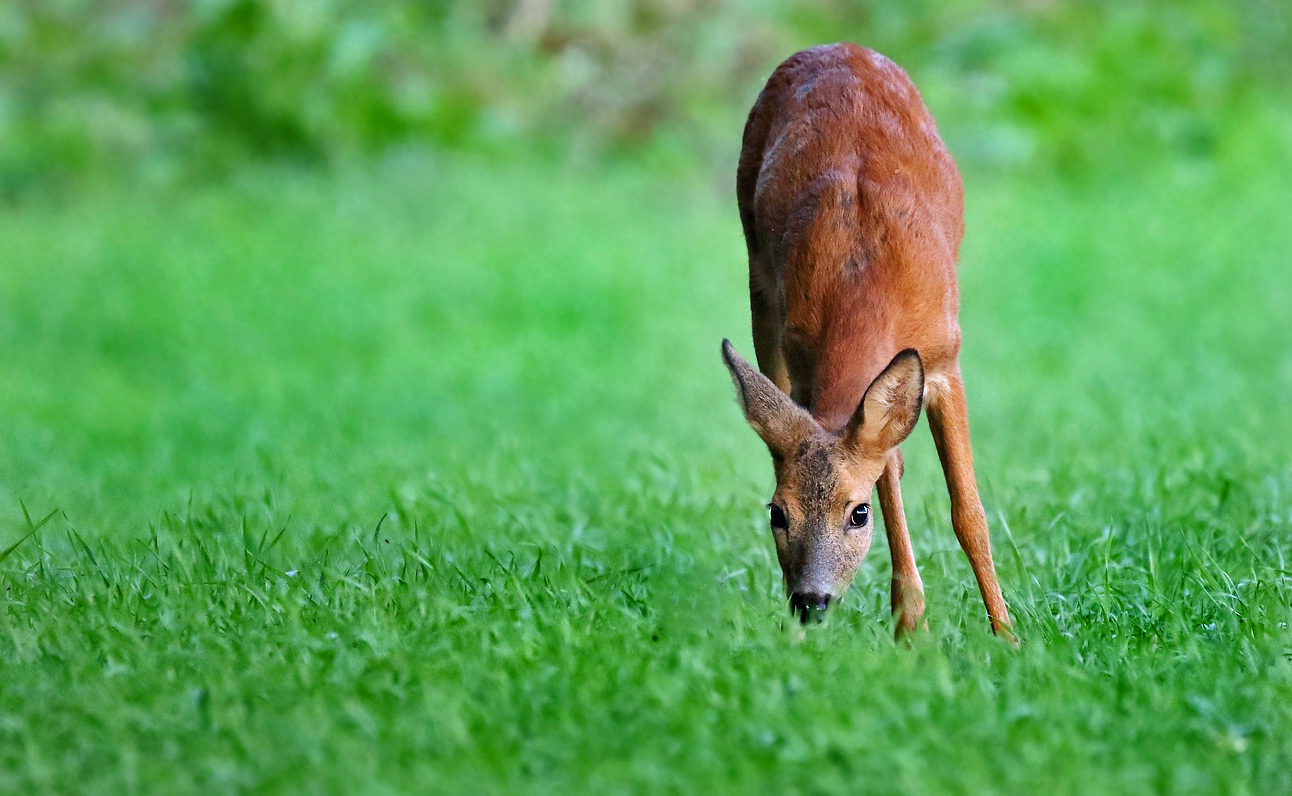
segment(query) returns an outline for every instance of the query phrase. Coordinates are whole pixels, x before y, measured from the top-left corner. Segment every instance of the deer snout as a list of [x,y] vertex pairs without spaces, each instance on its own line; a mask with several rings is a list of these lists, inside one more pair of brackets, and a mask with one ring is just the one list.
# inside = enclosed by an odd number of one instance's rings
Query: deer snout
[[794,592],[789,599],[792,611],[799,619],[802,624],[817,623],[822,622],[833,596],[826,594]]

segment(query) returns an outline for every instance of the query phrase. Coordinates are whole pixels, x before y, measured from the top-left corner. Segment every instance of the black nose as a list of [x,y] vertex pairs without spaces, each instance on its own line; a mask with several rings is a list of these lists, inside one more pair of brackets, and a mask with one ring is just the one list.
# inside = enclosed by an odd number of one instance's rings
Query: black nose
[[823,620],[831,599],[830,595],[811,593],[793,593],[790,598],[790,603],[792,611],[799,619],[802,624],[817,623]]

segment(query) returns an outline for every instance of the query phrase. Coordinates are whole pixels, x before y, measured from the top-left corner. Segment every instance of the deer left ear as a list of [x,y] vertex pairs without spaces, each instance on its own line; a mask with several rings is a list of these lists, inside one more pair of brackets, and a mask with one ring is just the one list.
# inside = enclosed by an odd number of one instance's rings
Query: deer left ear
[[919,418],[924,390],[924,372],[921,359],[915,349],[906,349],[899,353],[869,386],[845,431],[844,436],[850,446],[881,455],[898,446],[913,430]]
[[765,376],[756,370],[737,353],[729,341],[724,339],[722,346],[722,354],[738,392],[739,401],[748,422],[776,457],[787,458],[803,440],[820,433],[820,427],[807,411],[797,405]]

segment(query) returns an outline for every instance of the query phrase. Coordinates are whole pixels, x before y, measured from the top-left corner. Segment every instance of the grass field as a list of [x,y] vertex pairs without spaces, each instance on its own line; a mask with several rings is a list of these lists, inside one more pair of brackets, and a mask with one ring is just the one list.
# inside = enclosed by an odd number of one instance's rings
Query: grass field
[[970,228],[962,259],[964,358],[978,466],[1002,580],[1024,644],[1014,650],[991,638],[966,560],[957,548],[925,423],[907,444],[906,504],[929,601],[930,631],[907,649],[892,643],[882,535],[838,611],[795,644],[762,507],[772,488],[767,454],[741,417],[717,348],[724,335],[750,354],[742,243],[728,184],[627,164],[596,171],[410,157],[369,172],[324,177],[263,170],[193,192],[118,188],[62,206],[27,204],[0,217],[0,793],[552,793],[1267,794],[1292,792],[1292,464],[1292,326],[1286,167],[1153,169],[1064,185],[1019,175],[967,174]]

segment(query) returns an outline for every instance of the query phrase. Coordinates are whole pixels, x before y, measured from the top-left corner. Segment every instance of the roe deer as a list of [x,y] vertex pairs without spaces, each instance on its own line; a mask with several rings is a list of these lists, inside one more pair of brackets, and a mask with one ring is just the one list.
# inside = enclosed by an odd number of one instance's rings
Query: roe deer
[[971,564],[994,632],[1012,640],[1011,622],[994,569],[987,526],[974,475],[965,396],[958,359],[961,340],[956,264],[963,231],[963,190],[958,171],[914,85],[903,70],[883,55],[846,43],[808,49],[789,58],[774,71],[752,109],[745,127],[737,177],[737,199],[748,251],[753,340],[760,374],[724,340],[722,350],[747,420],[771,450],[777,486],[768,510],[791,609],[805,623],[819,619],[848,587],[872,540],[870,496],[876,484],[892,559],[891,601],[899,636],[920,625],[926,604],[904,517],[899,484],[904,465],[900,448],[925,406],[950,495],[953,529]]

